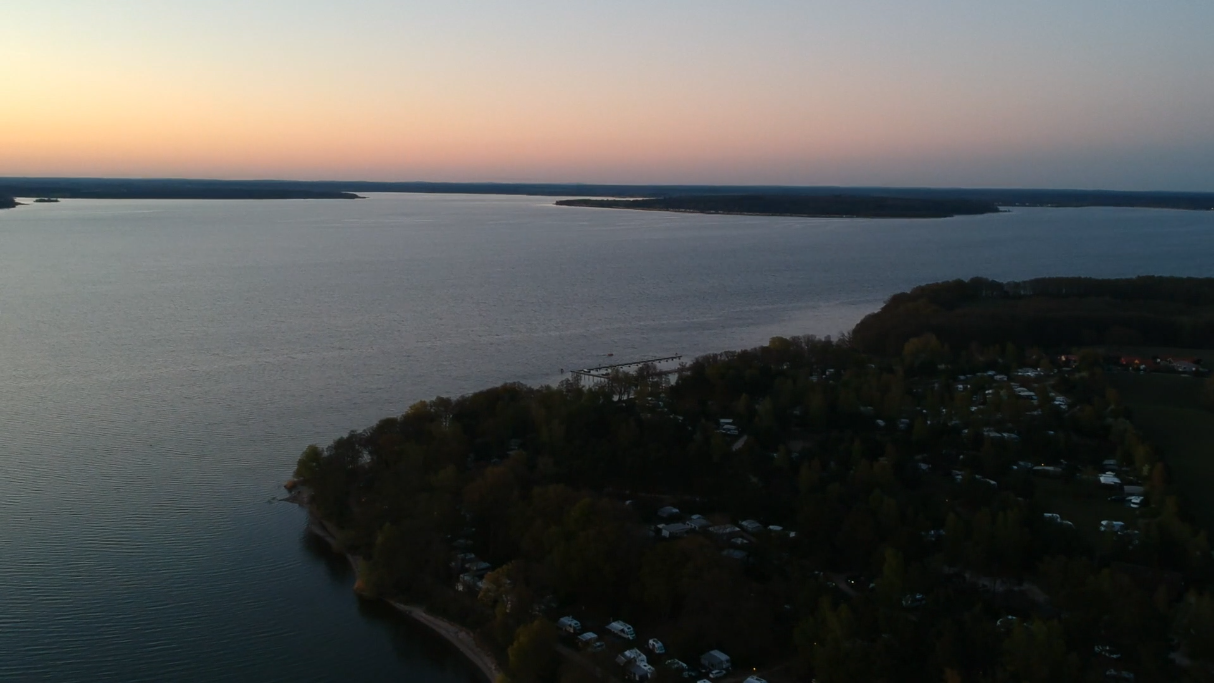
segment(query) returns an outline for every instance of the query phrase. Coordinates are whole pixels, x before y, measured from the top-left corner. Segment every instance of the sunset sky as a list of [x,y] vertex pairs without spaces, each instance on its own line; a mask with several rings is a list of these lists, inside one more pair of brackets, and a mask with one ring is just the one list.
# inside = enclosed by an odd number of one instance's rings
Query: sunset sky
[[4,0],[0,20],[0,175],[671,183],[724,183],[1054,187],[1214,191],[1214,3],[1207,0],[1092,0],[991,2],[970,0],[735,0],[471,1],[345,0]]

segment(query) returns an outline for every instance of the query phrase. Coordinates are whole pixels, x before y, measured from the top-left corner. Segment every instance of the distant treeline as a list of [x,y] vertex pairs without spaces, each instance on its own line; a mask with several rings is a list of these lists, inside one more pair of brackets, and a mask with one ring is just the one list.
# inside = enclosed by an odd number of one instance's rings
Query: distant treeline
[[930,332],[947,345],[1006,343],[1051,348],[1081,344],[1150,345],[1198,348],[1214,348],[1214,278],[1151,277],[1126,279],[1050,278],[1005,283],[979,278],[926,285],[892,297],[881,310],[864,318],[852,331],[852,343],[870,353],[896,353],[909,340]]
[[910,198],[855,195],[828,195],[822,196],[778,194],[774,195],[752,194],[735,195],[700,195],[667,197],[644,199],[578,199],[557,201],[562,206],[727,214],[822,217],[919,218],[942,218],[960,215],[975,215],[999,212],[995,203],[963,199]]
[[324,188],[311,188],[292,183],[282,183],[271,181],[230,181],[155,179],[51,179],[33,178],[27,179],[9,178],[0,180],[0,194],[67,199],[72,198],[109,199],[358,199],[356,194]]
[[4,196],[0,196],[0,209],[5,209],[12,208],[17,206],[17,202],[11,197]]
[[468,183],[329,181],[135,179],[59,178],[0,178],[0,193],[20,196],[95,197],[164,197],[166,191],[204,193],[178,196],[183,198],[214,197],[223,191],[231,193],[223,198],[242,198],[238,193],[257,194],[257,198],[351,198],[351,193],[383,192],[390,193],[480,194],[574,197],[614,197],[637,198],[722,195],[764,195],[819,196],[841,195],[953,200],[962,199],[1011,206],[1087,207],[1092,206],[1214,210],[1214,193],[1092,191],[1088,190],[917,188],[819,186],[641,185],[555,183]]

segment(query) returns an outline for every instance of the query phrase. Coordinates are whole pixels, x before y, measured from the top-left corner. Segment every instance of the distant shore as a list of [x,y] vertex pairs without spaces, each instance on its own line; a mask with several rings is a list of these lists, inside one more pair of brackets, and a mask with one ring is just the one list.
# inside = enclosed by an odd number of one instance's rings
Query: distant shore
[[[389,599],[383,598],[389,605],[427,627],[457,648],[473,665],[477,667],[489,683],[494,683],[503,670],[494,657],[476,642],[475,635],[467,629],[447,620],[428,613],[420,606],[409,605]],[[326,522],[316,515],[307,500],[307,496],[297,490],[285,499],[304,508],[308,515],[308,530],[315,535],[328,543],[332,551],[346,557],[355,575],[355,591],[365,598],[373,597],[358,591],[357,587],[361,580],[359,569],[359,557],[345,552]]]
[[[118,199],[233,199],[358,198],[358,193],[389,193],[618,198],[692,197],[758,195],[776,197],[891,197],[945,201],[966,200],[1011,207],[1113,207],[1214,211],[1214,192],[1125,191],[1012,188],[951,188],[843,186],[596,184],[565,183],[411,182],[184,179],[33,177],[0,177],[0,196]],[[785,212],[756,211],[756,215]]]
[[822,218],[895,218],[899,219],[946,218],[962,215],[977,215],[1001,212],[1000,208],[992,202],[968,199],[916,198],[859,195],[837,195],[813,196],[748,194],[744,195],[711,195],[663,197],[644,199],[574,199],[556,201],[557,206],[729,215]]

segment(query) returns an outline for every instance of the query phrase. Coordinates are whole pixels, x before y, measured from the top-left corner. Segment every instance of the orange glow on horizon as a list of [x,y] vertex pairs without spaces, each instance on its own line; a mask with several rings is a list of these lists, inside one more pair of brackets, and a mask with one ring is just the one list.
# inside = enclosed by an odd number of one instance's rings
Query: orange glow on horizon
[[[1086,182],[1088,178],[1130,178],[1137,159],[1190,158],[1172,174],[1214,190],[1214,172],[1201,149],[1214,150],[1206,119],[1214,104],[1214,89],[1191,77],[1160,78],[1162,65],[1179,75],[1213,50],[1189,17],[1145,13],[1138,22],[1157,21],[1178,51],[1157,65],[1159,50],[1135,56],[1120,42],[1077,50],[1072,34],[1041,37],[1036,18],[1004,7],[959,17],[947,6],[912,11],[890,4],[884,14],[779,3],[748,9],[714,5],[693,16],[668,8],[651,8],[641,24],[620,13],[525,2],[517,16],[473,7],[435,8],[362,0],[374,12],[345,14],[315,3],[289,4],[279,0],[219,1],[211,10],[133,0],[143,11],[114,11],[108,3],[83,0],[70,8],[26,0],[12,0],[16,16],[0,30],[0,175],[158,176],[394,180],[841,184],[1038,184]],[[939,34],[903,30],[933,16],[974,23],[973,37],[958,24]],[[233,24],[219,7],[252,8],[244,23]],[[1085,27],[1091,18],[1075,9],[1072,27]]]

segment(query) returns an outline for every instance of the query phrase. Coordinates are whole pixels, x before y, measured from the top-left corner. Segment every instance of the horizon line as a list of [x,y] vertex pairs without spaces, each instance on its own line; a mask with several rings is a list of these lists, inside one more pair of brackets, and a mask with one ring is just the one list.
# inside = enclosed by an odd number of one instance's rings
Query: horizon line
[[540,187],[551,186],[601,188],[692,188],[718,189],[725,188],[788,189],[822,189],[965,191],[1021,191],[1071,193],[1075,192],[1137,194],[1213,195],[1214,190],[1173,190],[1111,189],[1095,187],[1083,188],[1074,187],[1058,188],[1023,186],[887,185],[782,184],[726,183],[618,183],[571,181],[533,181],[469,180],[452,181],[408,180],[301,179],[265,178],[221,178],[160,176],[0,176],[0,182],[19,181],[185,182],[238,184],[243,183],[390,185],[446,186],[450,187],[467,186]]

